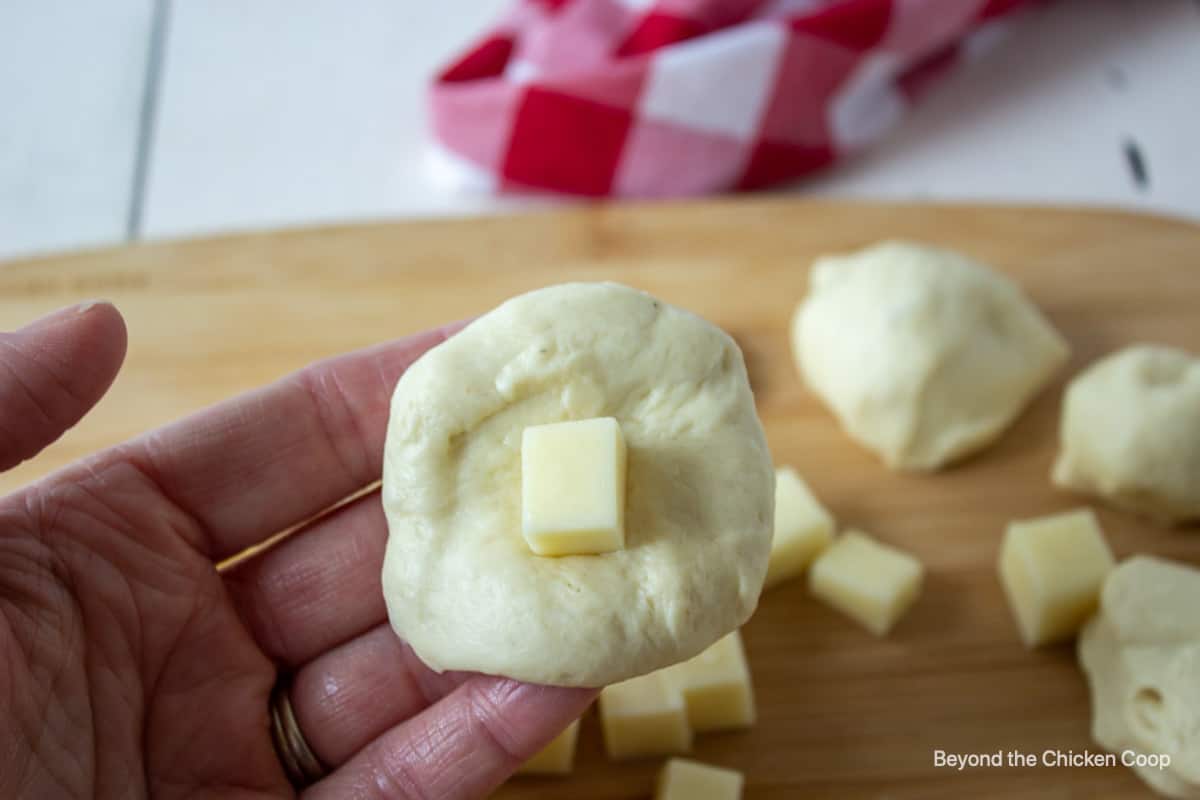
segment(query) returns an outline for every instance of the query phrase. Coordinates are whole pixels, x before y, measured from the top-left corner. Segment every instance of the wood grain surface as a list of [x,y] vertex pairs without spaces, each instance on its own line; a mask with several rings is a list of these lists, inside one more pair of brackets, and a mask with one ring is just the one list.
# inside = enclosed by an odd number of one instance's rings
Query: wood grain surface
[[[917,605],[887,639],[876,639],[809,597],[801,581],[769,592],[744,630],[761,720],[752,731],[698,737],[694,757],[745,771],[748,798],[854,797],[919,798],[1004,797],[1041,798],[1142,797],[1148,791],[1124,768],[1018,768],[951,770],[934,768],[933,752],[1092,751],[1086,690],[1069,645],[1031,653],[1020,645],[994,571],[998,545],[1006,521],[1076,507],[1087,501],[1052,489],[1047,477],[1056,448],[1057,415],[1063,382],[1096,357],[1132,341],[1161,342],[1200,351],[1200,228],[1184,222],[1113,212],[1027,208],[912,206],[813,203],[771,199],[682,205],[599,207],[513,217],[345,227],[152,245],[0,265],[0,328],[9,329],[59,305],[99,295],[114,300],[129,320],[129,359],[114,388],[92,415],[37,459],[0,478],[5,492],[78,457],[327,356],[482,312],[517,292],[567,280],[616,280],[651,291],[728,329],[744,350],[775,459],[798,467],[843,526],[856,526],[916,553],[929,568],[927,588]],[[802,387],[791,364],[785,326],[816,254],[861,246],[886,237],[907,237],[957,248],[997,266],[1024,286],[1075,348],[1070,365],[995,446],[960,466],[935,476],[895,476],[846,438],[827,411]],[[589,717],[582,728],[576,773],[568,779],[516,779],[499,792],[501,798],[648,798],[659,759],[613,764],[604,759],[597,722]],[[1200,530],[1165,531],[1120,513],[1100,510],[1100,519],[1118,556],[1150,551],[1200,564]]]

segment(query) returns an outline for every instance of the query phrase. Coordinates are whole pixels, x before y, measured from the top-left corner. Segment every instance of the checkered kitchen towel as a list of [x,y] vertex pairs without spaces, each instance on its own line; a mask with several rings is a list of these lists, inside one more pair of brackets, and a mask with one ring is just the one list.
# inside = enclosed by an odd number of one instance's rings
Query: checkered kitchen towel
[[588,196],[662,197],[754,188],[806,174],[881,137],[929,79],[994,36],[997,20],[1030,0],[521,0],[487,36],[438,76],[432,90],[432,124],[440,144],[485,172],[491,187],[503,191],[542,190]]

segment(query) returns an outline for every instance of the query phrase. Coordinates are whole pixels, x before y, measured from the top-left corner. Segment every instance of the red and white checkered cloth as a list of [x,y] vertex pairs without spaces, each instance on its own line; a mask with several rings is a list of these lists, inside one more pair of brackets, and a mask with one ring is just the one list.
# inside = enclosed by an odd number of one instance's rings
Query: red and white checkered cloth
[[991,35],[995,21],[1030,0],[521,0],[487,36],[437,77],[431,95],[433,129],[442,145],[487,173],[491,187],[500,191],[542,190],[588,196],[662,197],[754,188],[803,175],[880,138],[927,82]]

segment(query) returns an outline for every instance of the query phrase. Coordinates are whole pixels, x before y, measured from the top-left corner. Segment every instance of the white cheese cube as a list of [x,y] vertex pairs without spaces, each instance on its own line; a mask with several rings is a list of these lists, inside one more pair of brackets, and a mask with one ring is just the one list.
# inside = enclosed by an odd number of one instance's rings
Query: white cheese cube
[[1023,640],[1029,648],[1073,637],[1096,608],[1104,580],[1114,565],[1114,559],[1093,512],[1087,508],[1009,524],[1002,543],[999,564],[1000,578]]
[[686,752],[691,749],[692,737],[682,695],[663,678],[662,670],[606,687],[602,690],[599,700],[599,709],[606,750],[611,758],[618,759]]
[[579,728],[579,720],[575,720],[561,733],[534,756],[516,770],[517,774],[561,775],[569,773],[572,767]]
[[738,771],[716,767],[685,759],[674,758],[667,761],[659,774],[654,800],[740,800],[743,786],[743,775]]
[[751,677],[739,632],[735,630],[693,658],[663,670],[666,680],[681,692],[686,707],[688,722],[693,731],[701,732],[751,727],[756,718]]
[[616,419],[607,417],[528,427],[523,431],[521,457],[522,465],[522,526],[525,540],[535,554],[549,556],[604,553],[624,548],[626,449],[621,429]]
[[820,505],[803,479],[793,468],[785,466],[776,469],[774,533],[764,590],[800,574],[832,541],[834,533],[834,520],[825,508]]
[[881,543],[858,531],[850,531],[839,537],[815,560],[809,572],[810,590],[814,595],[857,621],[877,636],[885,635],[918,598],[925,570],[916,558],[894,547]]

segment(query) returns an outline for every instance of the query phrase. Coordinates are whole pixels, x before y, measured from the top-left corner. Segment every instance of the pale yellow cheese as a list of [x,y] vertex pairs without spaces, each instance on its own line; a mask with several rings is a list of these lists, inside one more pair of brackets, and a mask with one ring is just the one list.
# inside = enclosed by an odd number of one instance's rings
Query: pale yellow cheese
[[834,521],[828,511],[820,505],[803,479],[793,468],[785,466],[776,469],[774,532],[767,574],[764,584],[764,590],[800,574],[820,552],[832,542],[834,531]]
[[579,728],[579,720],[575,720],[561,733],[540,751],[516,770],[518,774],[560,775],[569,773],[572,767]]
[[665,680],[661,670],[606,687],[602,690],[599,700],[599,710],[606,749],[611,758],[618,759],[687,752],[691,749],[692,735],[681,693]]
[[1174,798],[1200,798],[1200,667],[1200,570],[1193,565],[1147,556],[1134,556],[1117,565],[1107,576],[1100,596],[1098,612],[1082,627],[1077,650],[1079,662],[1088,681],[1092,704],[1092,735],[1097,742],[1133,769],[1160,794]]
[[626,452],[623,434],[617,419],[606,417],[527,427],[523,431],[521,455],[522,471],[522,524],[524,537],[531,550],[538,555],[553,556],[602,553],[622,549],[624,545],[624,527]]
[[698,732],[751,727],[756,717],[750,672],[739,633],[734,631],[691,659],[663,670],[666,680],[682,694],[690,727]]
[[810,590],[815,596],[854,619],[877,636],[885,635],[918,598],[923,580],[924,568],[916,558],[894,547],[881,543],[859,531],[850,531],[839,537],[815,560],[809,572]]
[[1030,648],[1073,637],[1095,609],[1104,580],[1113,567],[1114,559],[1093,512],[1089,508],[1009,524],[1002,544],[999,562],[1000,577],[1022,639]]
[[742,793],[743,775],[738,771],[704,764],[686,759],[673,758],[667,761],[658,776],[655,800],[740,800]]

